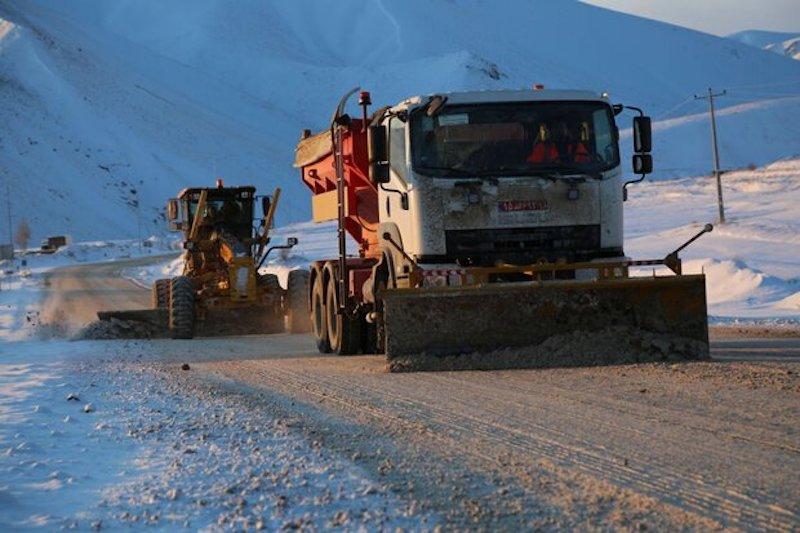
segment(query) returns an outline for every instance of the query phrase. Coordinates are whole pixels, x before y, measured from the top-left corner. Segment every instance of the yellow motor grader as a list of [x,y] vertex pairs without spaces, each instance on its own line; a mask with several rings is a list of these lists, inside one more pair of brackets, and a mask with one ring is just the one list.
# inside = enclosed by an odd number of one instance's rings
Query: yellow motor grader
[[[308,303],[308,271],[296,270],[290,272],[286,289],[282,288],[276,275],[258,273],[271,251],[291,248],[298,243],[296,238],[289,238],[285,244],[270,246],[270,234],[280,194],[279,188],[270,196],[257,196],[254,186],[226,187],[219,179],[215,188],[187,188],[168,202],[167,213],[171,230],[184,232],[183,272],[175,278],[157,280],[152,287],[153,308],[148,310],[98,312],[100,320],[116,319],[150,323],[160,329],[168,329],[171,338],[188,339],[198,335],[206,336],[288,332],[299,333],[310,330]],[[254,207],[260,198],[264,217],[255,225]]]

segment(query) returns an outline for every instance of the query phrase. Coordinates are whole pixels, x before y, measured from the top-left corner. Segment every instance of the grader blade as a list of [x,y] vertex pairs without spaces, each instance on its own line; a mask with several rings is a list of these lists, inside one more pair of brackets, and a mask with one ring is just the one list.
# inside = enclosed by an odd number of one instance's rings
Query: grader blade
[[[253,306],[236,309],[221,308],[208,310],[202,320],[197,320],[194,325],[194,335],[200,337],[211,337],[241,335],[280,333],[284,331],[284,317],[269,306]],[[169,311],[165,309],[138,309],[140,310],[102,311],[97,313],[100,323],[110,323],[128,325],[124,330],[128,338],[156,338],[169,336]]]
[[97,312],[98,319],[102,321],[107,321],[116,320],[123,321],[144,323],[149,325],[156,329],[166,331],[168,326],[169,314],[167,309],[138,309],[136,310],[106,311],[101,311]]
[[470,287],[453,287],[389,290],[384,295],[384,320],[386,335],[386,353],[391,371],[483,369],[525,368],[642,362],[658,360],[708,359],[707,312],[704,275],[683,275],[670,277],[630,278],[586,282],[554,281],[535,283],[502,283]]

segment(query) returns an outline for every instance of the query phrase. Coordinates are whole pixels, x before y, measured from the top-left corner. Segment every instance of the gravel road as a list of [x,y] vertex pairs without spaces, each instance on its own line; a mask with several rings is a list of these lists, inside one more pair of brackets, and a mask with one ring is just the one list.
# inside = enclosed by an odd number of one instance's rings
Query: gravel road
[[[317,355],[308,336],[279,335],[186,341],[153,341],[137,343],[141,365],[153,365],[193,388],[245,396],[278,419],[292,420],[292,430],[355,465],[405,503],[409,514],[432,514],[453,528],[542,528],[705,529],[720,528],[791,530],[800,529],[800,339],[791,337],[746,339],[727,337],[713,341],[712,362],[515,371],[388,374],[381,356],[334,357]],[[53,295],[53,312],[65,312],[69,302],[82,301],[80,279],[97,276],[89,266],[60,271],[52,285],[57,293],[63,287],[67,295]],[[112,270],[99,270],[102,280],[92,281],[90,291],[108,305],[121,287]],[[135,301],[133,284],[122,287],[125,302]],[[183,363],[191,364],[191,372],[179,370]]]

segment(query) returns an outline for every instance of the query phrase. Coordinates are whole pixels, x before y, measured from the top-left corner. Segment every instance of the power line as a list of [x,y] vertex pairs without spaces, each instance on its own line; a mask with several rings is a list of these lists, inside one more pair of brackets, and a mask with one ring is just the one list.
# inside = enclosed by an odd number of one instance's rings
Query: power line
[[658,118],[658,120],[664,119],[685,105],[696,100],[692,97],[689,97],[672,108],[665,112],[661,114]]
[[775,83],[765,84],[754,84],[734,86],[729,86],[729,89],[736,89],[759,88],[782,87],[786,86],[795,85],[800,85],[800,79],[793,81]]
[[695,100],[708,100],[711,123],[712,149],[713,153],[713,171],[716,179],[717,187],[717,194],[719,214],[719,223],[725,224],[725,216],[721,180],[721,176],[717,135],[717,131],[714,102],[714,98],[723,96],[727,94],[726,90],[715,94],[710,87],[707,95],[695,95]]

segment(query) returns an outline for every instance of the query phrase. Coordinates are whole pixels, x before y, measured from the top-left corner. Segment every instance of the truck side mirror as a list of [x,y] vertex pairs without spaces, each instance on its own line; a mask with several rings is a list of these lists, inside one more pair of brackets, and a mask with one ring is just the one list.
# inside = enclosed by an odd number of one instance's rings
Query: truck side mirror
[[269,196],[265,196],[261,198],[262,202],[262,209],[263,215],[265,218],[268,214],[271,206],[271,199]]
[[387,131],[385,126],[381,125],[373,125],[368,128],[369,176],[373,183],[379,184],[389,182],[389,169],[387,139]]
[[633,118],[633,131],[634,151],[638,153],[648,153],[652,151],[652,141],[651,118],[647,116],[638,116]]
[[176,221],[178,218],[179,212],[177,199],[169,199],[167,205],[167,217],[169,221]]
[[640,175],[646,175],[652,173],[653,169],[653,160],[652,155],[648,154],[635,154],[632,158],[633,173]]

